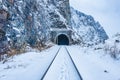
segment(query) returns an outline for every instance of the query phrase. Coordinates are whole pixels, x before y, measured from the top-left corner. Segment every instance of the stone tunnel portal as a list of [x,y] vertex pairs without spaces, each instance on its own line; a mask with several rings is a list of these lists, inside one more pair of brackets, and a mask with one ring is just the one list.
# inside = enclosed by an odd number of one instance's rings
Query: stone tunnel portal
[[57,36],[56,40],[56,44],[61,45],[69,45],[69,39],[65,34],[61,34]]

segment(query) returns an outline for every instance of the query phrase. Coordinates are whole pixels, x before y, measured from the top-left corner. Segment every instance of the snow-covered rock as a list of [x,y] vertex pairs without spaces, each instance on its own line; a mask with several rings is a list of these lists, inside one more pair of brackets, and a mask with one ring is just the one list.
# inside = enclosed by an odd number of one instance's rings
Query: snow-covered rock
[[99,22],[96,22],[92,16],[88,15],[85,14],[79,11],[78,11],[71,7],[71,21],[72,29],[75,31],[75,35],[76,33],[79,37],[80,35],[80,40],[82,38],[83,43],[90,44],[90,45],[99,43],[103,42],[102,43],[107,39],[108,39],[108,37],[102,26],[101,26]]
[[[78,41],[80,42],[82,38],[82,43],[93,44],[100,42],[104,42],[108,37],[105,32],[104,30],[99,23],[94,21],[94,19],[90,16],[84,14],[71,8],[71,12],[70,9],[69,0],[47,0],[3,0],[1,1],[0,2],[0,10],[5,10],[8,14],[8,18],[6,22],[6,23],[2,29],[4,28],[4,30],[6,33],[6,37],[9,39],[10,45],[13,48],[19,49],[23,48],[23,46],[28,44],[33,47],[39,44],[42,45],[43,45],[50,40],[50,28],[66,28],[66,29],[70,28],[75,32],[72,38],[73,38],[73,41]],[[78,40],[75,40],[76,39]]]
[[[8,38],[9,38],[13,45],[14,44],[19,44],[19,40],[23,40],[21,42],[21,44],[27,43],[31,45],[31,46],[35,46],[37,42],[41,42],[41,44],[43,44],[50,38],[49,35],[49,29],[52,27],[66,28],[70,21],[70,15],[69,17],[70,11],[69,0],[60,1],[52,0],[19,0],[4,0],[0,2],[0,9],[4,9],[5,10],[9,13],[9,17],[7,25],[5,26],[5,30]],[[14,39],[13,36],[13,32],[14,34]],[[19,35],[19,38],[16,37]],[[12,46],[16,47],[15,45]]]

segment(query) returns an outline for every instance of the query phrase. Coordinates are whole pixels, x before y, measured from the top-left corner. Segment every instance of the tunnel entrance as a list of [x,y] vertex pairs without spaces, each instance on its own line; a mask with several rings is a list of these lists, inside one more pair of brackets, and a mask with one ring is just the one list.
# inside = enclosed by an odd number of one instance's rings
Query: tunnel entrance
[[58,36],[56,40],[56,44],[61,45],[69,45],[69,40],[67,36],[63,34],[62,34]]

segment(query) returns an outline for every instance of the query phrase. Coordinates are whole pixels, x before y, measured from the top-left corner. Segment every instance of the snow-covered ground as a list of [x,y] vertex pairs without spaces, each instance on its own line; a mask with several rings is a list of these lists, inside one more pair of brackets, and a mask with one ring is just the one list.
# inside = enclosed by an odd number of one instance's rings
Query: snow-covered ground
[[[76,46],[67,46],[68,51],[69,49],[70,54],[74,61],[76,66],[78,69],[83,79],[84,80],[120,80],[120,70],[119,65],[120,67],[120,61],[112,59],[107,53],[106,55],[102,49],[96,50],[93,49],[95,48],[91,48]],[[3,64],[4,63],[0,62],[0,80],[40,80],[46,70],[54,57],[60,46],[53,46],[53,47],[44,51],[40,52],[30,52],[23,54],[12,57],[14,58],[9,58],[7,62]],[[48,72],[45,77],[44,80],[79,80],[78,77],[78,76],[72,63],[64,47],[63,46],[60,50],[60,51],[55,59],[55,60],[48,71]]]
[[12,57],[14,58],[9,58],[7,62],[3,64],[4,63],[0,62],[0,80],[40,80],[42,76],[51,62],[59,48],[58,46],[55,46],[51,48],[41,52],[30,52],[23,54]]
[[94,48],[83,48],[76,46],[69,46],[71,47],[67,47],[70,52],[73,59],[83,79],[84,80],[120,80],[120,63],[119,59],[118,61],[113,59],[107,54],[106,55],[102,49],[100,50],[94,50]]

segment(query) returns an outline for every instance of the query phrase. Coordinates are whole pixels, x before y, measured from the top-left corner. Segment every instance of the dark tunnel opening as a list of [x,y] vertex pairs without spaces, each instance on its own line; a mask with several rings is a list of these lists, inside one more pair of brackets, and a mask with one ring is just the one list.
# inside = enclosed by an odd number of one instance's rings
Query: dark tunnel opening
[[58,36],[56,40],[56,43],[59,45],[69,45],[69,40],[67,36],[63,34],[62,34]]

